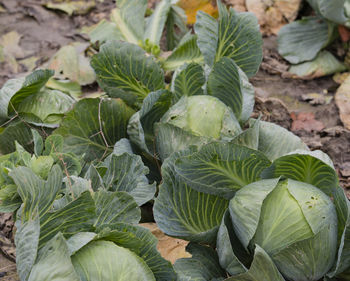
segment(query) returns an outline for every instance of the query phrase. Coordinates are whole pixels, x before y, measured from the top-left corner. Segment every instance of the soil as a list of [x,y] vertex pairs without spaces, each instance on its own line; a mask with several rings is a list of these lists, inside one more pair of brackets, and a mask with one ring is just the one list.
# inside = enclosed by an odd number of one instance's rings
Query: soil
[[[334,95],[338,85],[330,76],[312,80],[299,80],[290,78],[287,72],[288,66],[276,51],[276,36],[264,37],[264,59],[260,70],[251,81],[256,88],[256,104],[254,114],[256,116],[262,115],[262,119],[274,122],[292,131],[303,139],[312,150],[319,149],[329,154],[333,161],[340,177],[340,183],[350,197],[350,131],[345,129],[340,121],[338,109],[334,102]],[[25,51],[21,59],[36,57],[36,66],[40,66],[45,62],[62,46],[75,41],[86,41],[85,37],[80,34],[80,29],[98,22],[103,18],[107,18],[115,4],[113,0],[96,1],[96,6],[87,15],[75,15],[71,16],[59,11],[46,9],[41,5],[46,1],[34,0],[0,0],[0,6],[7,11],[0,14],[0,37],[11,31],[17,31],[21,37],[19,46]],[[13,240],[13,219],[7,214],[0,214],[0,280],[17,280],[14,261],[15,251]],[[0,88],[8,80],[24,73],[28,70],[22,64],[16,74],[7,63],[0,63]],[[150,1],[152,6],[156,1]]]

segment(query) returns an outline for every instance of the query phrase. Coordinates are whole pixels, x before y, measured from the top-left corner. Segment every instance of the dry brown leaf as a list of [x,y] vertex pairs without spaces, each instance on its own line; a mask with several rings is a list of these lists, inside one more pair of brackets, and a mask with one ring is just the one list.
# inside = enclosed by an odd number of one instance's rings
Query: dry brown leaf
[[350,77],[349,75],[346,79],[338,89],[335,95],[335,102],[339,109],[340,118],[343,124],[346,128],[350,130]]
[[316,132],[320,131],[325,128],[324,124],[320,121],[315,119],[315,114],[312,112],[302,112],[298,113],[292,112],[291,115],[291,119],[292,117],[293,121],[291,129],[293,131],[297,131],[302,130],[312,132],[312,131]]
[[19,45],[20,40],[22,36],[15,31],[11,31],[11,32],[4,34],[1,38],[0,36],[0,41],[1,51],[0,60],[3,60],[10,65],[13,73],[18,73],[19,69],[19,65],[16,60],[17,59],[25,57],[25,52]]
[[187,245],[189,242],[184,240],[171,237],[166,235],[160,230],[156,224],[157,223],[142,223],[141,226],[148,228],[152,233],[158,240],[157,250],[158,250],[163,258],[169,261],[173,264],[174,264],[177,259],[191,257],[191,254],[187,253],[185,249]]
[[299,9],[301,4],[301,0],[246,0],[246,7],[248,11],[253,12],[257,16],[259,23],[261,27],[261,31],[265,34],[277,34],[281,27],[286,24],[292,21],[297,17]]
[[187,23],[190,24],[194,24],[196,21],[196,17],[197,11],[201,10],[202,11],[216,18],[218,15],[218,10],[216,4],[215,6],[216,1],[208,0],[178,0],[177,5],[181,7],[185,12],[187,17]]

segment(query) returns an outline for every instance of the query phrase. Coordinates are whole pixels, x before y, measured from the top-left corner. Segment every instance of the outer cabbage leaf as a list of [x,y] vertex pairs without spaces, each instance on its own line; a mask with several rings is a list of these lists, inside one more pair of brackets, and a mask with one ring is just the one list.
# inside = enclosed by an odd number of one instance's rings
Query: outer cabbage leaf
[[182,39],[172,53],[162,64],[163,68],[166,70],[174,70],[186,63],[203,63],[203,57],[200,50],[197,45],[197,36],[187,33]]
[[101,46],[99,53],[92,57],[91,64],[97,75],[97,80],[101,88],[110,96],[121,98],[129,104],[139,106],[143,100],[150,92],[158,90],[164,87],[164,81],[163,72],[158,64],[154,60],[152,57],[147,57],[145,51],[136,45],[120,41],[111,40]]
[[29,277],[28,281],[48,280],[57,281],[81,281],[75,271],[69,256],[68,248],[65,240],[62,235],[59,233],[50,240],[47,244],[39,253],[37,261],[32,270]]
[[175,103],[183,96],[203,95],[204,93],[203,88],[206,81],[204,74],[203,68],[198,64],[194,63],[186,64],[176,70],[173,76],[171,87],[171,89],[174,94],[174,101]]
[[179,7],[175,5],[172,5],[169,12],[166,24],[166,31],[167,49],[169,50],[173,50],[179,43],[182,38],[188,31],[187,25],[186,24],[187,20],[185,12]]
[[159,45],[163,30],[171,7],[171,1],[169,0],[164,0],[159,3],[158,4],[155,9],[151,16],[147,19],[146,24],[146,29],[144,35],[144,40],[148,39],[151,44],[155,45]]
[[27,279],[34,264],[37,256],[38,245],[39,241],[40,229],[40,223],[38,217],[34,217],[20,225],[16,232],[15,240],[16,248],[16,263],[17,271],[21,280],[27,280]]
[[227,281],[272,281],[270,280],[277,281],[285,281],[285,280],[268,254],[259,245],[255,245],[255,251],[254,258],[250,268],[247,272],[239,275],[228,278]]
[[[334,168],[330,166],[318,158],[314,157],[315,151],[311,152],[307,151],[303,153],[295,153],[280,157],[275,160],[272,165],[263,172],[262,175],[263,178],[273,178],[281,176],[292,179],[308,183],[317,187],[321,189],[325,193],[331,197],[334,191],[334,190],[338,188],[338,178]],[[318,153],[322,153],[320,150]]]
[[167,234],[173,236],[196,242],[214,243],[217,230],[228,204],[228,201],[217,196],[199,192],[193,189],[179,178],[174,166],[175,161],[183,157],[192,153],[193,149],[185,151],[178,152],[166,159],[162,166],[163,182],[159,189],[159,194],[155,201],[153,210],[155,220],[160,229]]
[[291,66],[289,72],[293,74],[298,77],[307,78],[309,79],[316,78],[332,74],[337,72],[341,72],[346,70],[346,66],[342,63],[334,56],[330,52],[326,51],[322,51],[311,61],[305,62],[300,64]]
[[119,155],[112,154],[102,165],[107,168],[106,172],[103,177],[103,180],[106,190],[113,191],[123,191],[131,195],[138,205],[140,206],[152,199],[156,191],[156,183],[150,184],[146,176],[149,172],[149,169],[144,164],[140,156],[134,154],[124,153]]
[[13,107],[16,108],[25,98],[29,96],[37,93],[45,85],[48,80],[53,74],[53,70],[37,70],[30,74],[24,78],[14,79],[7,81],[3,87],[0,91],[0,118],[7,118],[12,111],[13,113]]
[[130,139],[132,143],[136,144],[140,149],[150,155],[155,156],[155,143],[154,124],[159,121],[171,105],[171,103],[173,96],[169,91],[165,90],[160,90],[150,93],[144,100],[141,109],[132,116],[129,121],[128,128],[128,134]]
[[178,276],[178,281],[198,281],[217,280],[217,281],[226,279],[226,272],[221,268],[219,263],[217,254],[212,248],[198,244],[191,243],[186,247],[186,251],[192,254],[192,258],[181,258],[176,261],[174,266]]
[[233,197],[236,191],[250,183],[254,182],[260,179],[261,172],[270,165],[270,161],[259,151],[252,150],[246,147],[240,146],[230,143],[213,143],[202,146],[199,151],[188,155],[184,155],[174,163],[177,175],[192,188],[198,191],[216,195],[229,199]]
[[[264,153],[266,157],[272,161],[279,157],[299,149],[302,150],[309,150],[305,143],[298,137],[284,128],[272,123],[260,121],[259,130],[259,143],[258,150]],[[255,122],[251,118],[250,123]]]
[[[59,91],[55,90],[50,90],[46,89],[36,94],[29,96],[22,101],[17,108],[17,112],[22,115],[24,113],[24,119],[26,114],[31,114],[38,118],[42,123],[32,122],[36,125],[41,125],[51,127],[57,127],[61,120],[63,116],[63,114],[70,110],[75,102],[75,100],[68,95]],[[29,123],[32,120],[28,120]]]
[[98,281],[112,280],[119,281],[125,280],[146,281],[156,280],[151,270],[143,260],[135,254],[129,250],[116,245],[114,243],[106,241],[96,241],[88,244],[72,256],[72,260],[74,267],[80,278],[83,281],[91,280]]
[[119,32],[122,38],[117,38],[134,44],[138,44],[139,40],[142,40],[145,29],[145,22],[144,18],[147,7],[147,0],[132,0],[130,1],[117,1],[117,8],[112,10],[111,16],[111,20],[116,24]]
[[315,16],[316,17],[307,17],[284,26],[279,32],[278,37],[278,52],[287,60],[291,63],[295,64],[314,59],[322,48],[326,47],[332,38],[333,26],[319,17]]
[[136,203],[131,196],[124,192],[111,192],[100,190],[94,194],[94,199],[96,207],[96,220],[94,224],[95,228],[104,224],[110,224],[118,222],[123,222],[135,224],[139,222],[141,218],[141,211]]
[[56,236],[51,239],[48,243],[39,253],[37,261],[33,268],[28,280],[29,281],[47,280],[58,281],[80,281],[80,280],[75,271],[70,258],[67,245],[65,240],[59,232]]
[[83,99],[76,104],[63,121],[61,125],[54,133],[64,136],[64,143],[63,150],[67,153],[73,153],[77,155],[83,155],[86,161],[102,158],[111,151],[114,144],[120,139],[126,137],[126,129],[128,121],[133,111],[119,99]]
[[[129,249],[134,252],[141,257],[152,271],[156,279],[160,281],[176,280],[175,273],[173,268],[170,262],[164,259],[157,250],[157,245],[158,241],[154,235],[147,229],[140,226],[123,223],[115,223],[117,224],[102,226],[104,227],[108,227],[104,229],[106,235],[102,235],[101,239],[106,239],[112,241],[118,245]],[[118,237],[116,241],[116,236]]]

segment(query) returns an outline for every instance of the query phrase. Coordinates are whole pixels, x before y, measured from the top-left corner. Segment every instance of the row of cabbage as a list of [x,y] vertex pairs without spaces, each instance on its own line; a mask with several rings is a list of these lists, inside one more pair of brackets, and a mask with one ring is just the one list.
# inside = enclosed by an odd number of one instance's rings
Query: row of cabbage
[[[218,2],[220,14],[218,21],[203,12],[198,13],[194,34],[188,33],[179,40],[171,55],[165,58],[159,52],[160,32],[166,24],[168,34],[174,25],[167,24],[178,8],[163,0],[148,19],[144,19],[146,8],[145,1],[116,1],[119,6],[114,13],[120,25],[105,22],[118,40],[102,37],[95,42],[104,42],[91,60],[100,88],[105,92],[101,97],[76,99],[65,92],[47,87],[47,81],[55,74],[49,70],[38,70],[24,78],[9,80],[0,91],[0,117],[3,122],[0,132],[0,192],[0,212],[14,212],[16,221],[17,272],[22,280],[228,280],[350,280],[350,204],[339,184],[337,174],[329,157],[321,151],[310,151],[298,137],[274,124],[250,118],[254,104],[254,89],[247,79],[256,73],[262,60],[262,40],[256,18],[251,13],[237,13]],[[193,257],[180,259],[173,265],[158,254],[156,238],[138,223],[147,219],[143,212],[145,203],[153,205],[153,217],[159,228],[168,235],[190,241],[187,249]],[[128,17],[130,9],[141,15],[135,19]]]

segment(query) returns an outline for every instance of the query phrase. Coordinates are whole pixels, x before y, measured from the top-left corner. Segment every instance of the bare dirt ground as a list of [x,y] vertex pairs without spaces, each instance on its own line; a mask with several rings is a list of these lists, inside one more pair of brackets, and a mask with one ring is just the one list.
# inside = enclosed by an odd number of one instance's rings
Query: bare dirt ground
[[[344,128],[340,120],[338,109],[334,101],[334,93],[339,85],[333,81],[332,77],[327,77],[306,81],[287,78],[285,74],[287,67],[286,63],[278,56],[276,49],[276,38],[273,36],[264,38],[264,59],[261,69],[251,81],[256,88],[257,99],[256,97],[255,116],[262,114],[262,119],[277,123],[298,135],[313,149],[319,149],[329,154],[333,161],[340,177],[340,183],[350,197],[350,132]],[[87,15],[75,15],[71,16],[56,10],[48,10],[41,5],[45,1],[36,0],[0,0],[0,7],[5,11],[0,13],[0,37],[11,31],[16,31],[20,37],[19,45],[23,51],[15,57],[18,61],[32,58],[37,67],[44,63],[61,47],[73,41],[84,41],[87,39],[79,33],[82,27],[92,25],[107,17],[115,4],[113,0],[96,1],[96,5]],[[18,280],[15,273],[13,234],[13,221],[8,214],[0,214],[0,280]],[[28,71],[28,67],[21,63],[16,71],[7,63],[0,63],[0,88],[7,79],[16,77]]]

